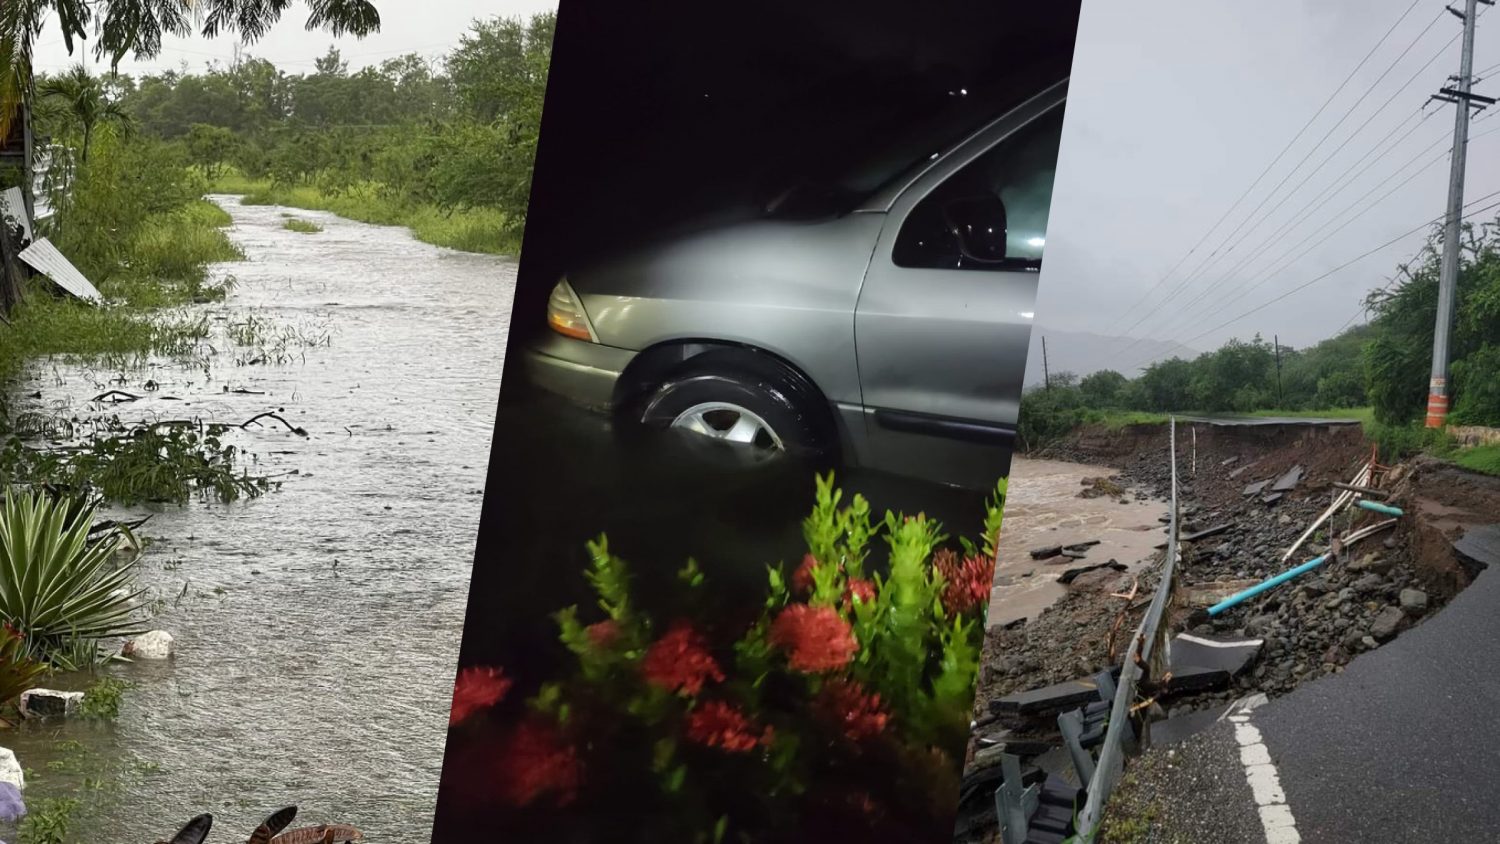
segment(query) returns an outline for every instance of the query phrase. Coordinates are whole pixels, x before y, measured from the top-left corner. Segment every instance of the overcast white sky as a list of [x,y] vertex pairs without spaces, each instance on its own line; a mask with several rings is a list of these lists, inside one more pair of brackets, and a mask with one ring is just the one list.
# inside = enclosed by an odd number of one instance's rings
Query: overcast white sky
[[[1443,11],[1445,0],[1417,0],[1415,8],[1235,214],[1141,306],[1137,305],[1255,180],[1414,0],[1381,0],[1335,3],[1295,0],[1259,3],[1226,0],[1137,3],[1085,0],[1040,286],[1037,326],[1120,336],[1145,313],[1133,332],[1210,349],[1232,336],[1274,335],[1299,348],[1333,334],[1357,312],[1364,293],[1385,283],[1397,264],[1419,248],[1422,237],[1412,236],[1280,302],[1221,330],[1214,327],[1442,213],[1448,178],[1446,140],[1370,197],[1376,200],[1429,160],[1442,159],[1336,234],[1327,234],[1355,213],[1338,214],[1432,144],[1452,135],[1453,106],[1444,104],[1397,147],[1320,209],[1273,241],[1272,235],[1398,126],[1383,150],[1415,125],[1419,106],[1459,67],[1459,45],[1443,46],[1460,31],[1461,21]],[[1290,199],[1241,242],[1169,300],[1168,295],[1374,84],[1373,92],[1262,208],[1260,218],[1290,193]],[[1500,131],[1475,139],[1469,148],[1466,202],[1500,188]],[[1500,64],[1500,15],[1483,15],[1478,22],[1475,71]],[[1429,61],[1442,54],[1362,130],[1354,132]],[[1355,138],[1295,194],[1295,187],[1351,135]],[[1439,19],[1377,86],[1375,81],[1438,15]],[[1499,66],[1477,92],[1500,96]],[[1116,368],[1133,373],[1138,354],[1122,353]],[[1500,128],[1497,119],[1475,123],[1474,133]],[[1327,220],[1336,220],[1305,245],[1292,249]],[[1269,280],[1230,305],[1225,302],[1264,278]],[[1184,306],[1206,289],[1213,289],[1193,309]]]
[[[335,39],[325,31],[305,31],[306,5],[295,3],[266,38],[245,48],[249,54],[267,59],[290,72],[311,71],[314,59],[324,54],[331,44],[336,44],[354,69],[405,53],[416,52],[434,58],[452,48],[475,17],[529,15],[558,8],[556,0],[486,0],[481,4],[471,0],[374,0],[382,18],[381,32],[363,39]],[[165,38],[165,48],[159,57],[142,63],[127,59],[119,65],[122,72],[135,74],[179,68],[184,61],[193,70],[216,58],[224,65],[232,59],[235,43],[233,37],[210,38]],[[51,71],[65,68],[83,57],[92,68],[97,65],[89,50],[77,50],[69,57],[54,19],[37,42],[36,68]]]

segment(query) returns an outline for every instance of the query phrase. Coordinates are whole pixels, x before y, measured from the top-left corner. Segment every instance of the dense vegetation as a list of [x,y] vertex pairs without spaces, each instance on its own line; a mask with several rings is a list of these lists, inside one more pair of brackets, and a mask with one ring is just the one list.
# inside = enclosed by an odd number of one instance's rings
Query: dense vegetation
[[288,73],[261,59],[248,58],[226,67],[109,79],[110,92],[142,139],[166,144],[191,163],[215,188],[248,194],[249,201],[325,209],[368,222],[408,225],[424,240],[474,251],[515,252],[524,222],[555,18],[548,12],[526,20],[499,17],[476,21],[454,50],[435,63],[413,53],[355,71],[332,47],[309,73]]
[[[1436,310],[1439,246],[1436,234],[1416,260],[1399,266],[1395,281],[1366,298],[1370,321],[1302,350],[1281,347],[1279,369],[1275,348],[1258,335],[1248,341],[1235,340],[1191,360],[1176,358],[1152,363],[1133,379],[1113,371],[1094,372],[1080,379],[1068,372],[1053,376],[1050,387],[1031,388],[1022,398],[1021,435],[1025,447],[1036,448],[1089,421],[1142,419],[1141,414],[1344,411],[1366,407],[1382,438],[1404,450],[1432,441],[1414,429],[1424,417]],[[1456,424],[1500,425],[1500,221],[1465,227],[1452,348],[1450,421]]]

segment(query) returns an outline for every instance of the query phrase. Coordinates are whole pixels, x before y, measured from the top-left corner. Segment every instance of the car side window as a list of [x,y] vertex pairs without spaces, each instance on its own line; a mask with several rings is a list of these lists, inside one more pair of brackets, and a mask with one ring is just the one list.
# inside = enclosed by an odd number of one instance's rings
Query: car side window
[[943,182],[916,205],[901,225],[891,257],[897,266],[912,268],[996,271],[1036,271],[1040,269],[1064,112],[1060,104],[1021,128]]

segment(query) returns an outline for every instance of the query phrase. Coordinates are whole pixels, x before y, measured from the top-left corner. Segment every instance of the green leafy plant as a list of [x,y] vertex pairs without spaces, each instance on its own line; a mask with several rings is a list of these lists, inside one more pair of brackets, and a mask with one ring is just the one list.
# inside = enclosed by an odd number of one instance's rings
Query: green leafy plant
[[107,720],[112,720],[118,716],[125,691],[129,688],[129,684],[122,680],[112,677],[103,677],[86,689],[78,710],[84,717]]
[[[590,545],[586,577],[598,599],[594,607],[570,606],[555,614],[561,640],[577,666],[545,681],[525,700],[508,699],[512,681],[497,667],[464,668],[455,690],[452,725],[476,738],[475,757],[485,759],[488,804],[539,811],[598,800],[615,814],[614,795],[626,788],[645,809],[631,819],[657,840],[702,842],[769,839],[814,827],[900,831],[913,837],[950,817],[958,787],[958,760],[967,736],[1005,490],[1003,481],[988,502],[981,541],[951,548],[941,525],[924,515],[887,514],[876,522],[861,495],[847,501],[830,476],[817,478],[812,512],[801,524],[809,551],[789,576],[782,565],[768,567],[766,593],[728,600],[713,591],[702,567],[692,558],[676,573],[677,594],[639,599],[631,569],[602,536]],[[874,542],[887,546],[880,566],[869,563]]]
[[142,632],[133,600],[143,593],[131,589],[135,560],[117,560],[123,535],[113,531],[91,539],[93,508],[73,508],[69,499],[11,487],[0,510],[0,617],[24,637],[29,657],[44,659],[71,638],[93,641]]
[[30,808],[19,829],[19,841],[23,844],[65,844],[80,802],[74,798],[53,798],[40,801]]

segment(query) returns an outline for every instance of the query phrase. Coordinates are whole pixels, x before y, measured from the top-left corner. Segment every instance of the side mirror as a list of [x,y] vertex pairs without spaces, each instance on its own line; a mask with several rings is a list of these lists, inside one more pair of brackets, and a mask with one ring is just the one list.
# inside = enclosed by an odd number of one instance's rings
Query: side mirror
[[946,225],[957,241],[961,253],[966,259],[982,263],[999,263],[1006,259],[1006,239],[1007,221],[1004,203],[997,197],[991,194],[963,197],[951,200],[942,206]]

